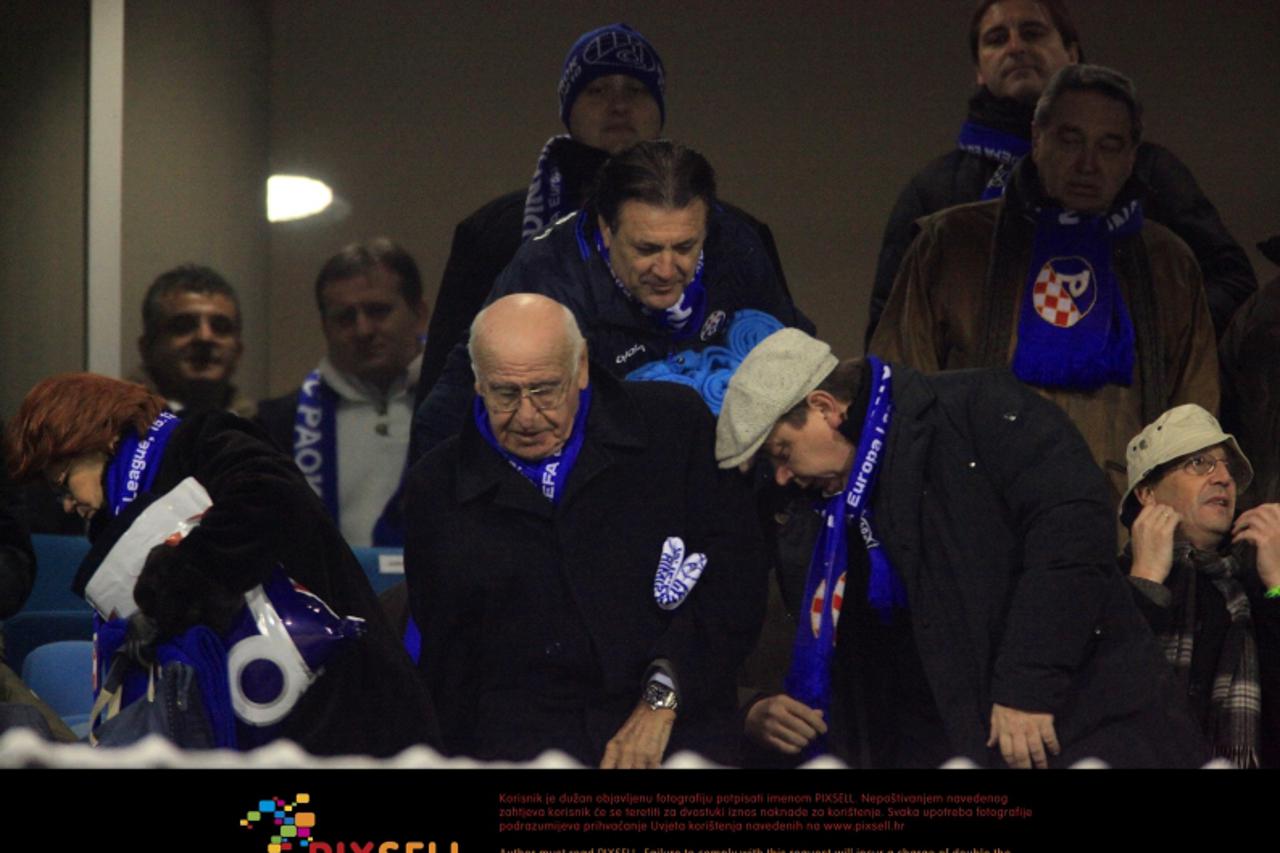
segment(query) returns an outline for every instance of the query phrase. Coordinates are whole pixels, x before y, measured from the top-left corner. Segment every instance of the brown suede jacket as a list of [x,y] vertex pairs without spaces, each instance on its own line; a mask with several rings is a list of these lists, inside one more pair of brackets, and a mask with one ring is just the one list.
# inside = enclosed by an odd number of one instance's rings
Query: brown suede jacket
[[[1028,157],[1015,169],[1015,183],[1022,183],[1021,195],[1013,186],[1003,199],[959,206],[920,219],[921,232],[907,252],[869,351],[884,359],[900,362],[925,372],[1009,365],[1016,347],[1019,311],[1029,267],[1034,225],[1031,204],[1038,201],[1038,178]],[[1219,400],[1218,364],[1214,334],[1197,261],[1184,242],[1163,226],[1147,220],[1139,235],[1116,241],[1112,263],[1134,323],[1138,351],[1132,386],[1107,385],[1094,391],[1037,388],[1044,396],[1058,404],[1081,431],[1099,465],[1108,474],[1115,506],[1126,488],[1125,444],[1164,409],[1185,403],[1196,403],[1216,414]],[[1151,308],[1146,323],[1135,305],[1143,298]],[[1004,274],[992,276],[989,268],[997,254]],[[998,226],[1003,240],[994,239]],[[998,339],[1007,335],[1007,347]]]

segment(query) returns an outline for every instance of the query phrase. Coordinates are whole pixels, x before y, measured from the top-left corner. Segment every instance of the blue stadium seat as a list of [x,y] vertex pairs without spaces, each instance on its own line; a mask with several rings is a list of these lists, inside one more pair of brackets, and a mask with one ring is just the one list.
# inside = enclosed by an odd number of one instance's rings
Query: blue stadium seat
[[92,643],[88,641],[60,641],[39,646],[26,656],[22,669],[22,680],[74,729],[82,726],[87,732],[87,721],[93,705],[92,684]]
[[16,671],[21,671],[27,656],[38,647],[59,641],[72,640],[91,641],[93,633],[93,613],[87,606],[80,610],[31,611],[25,609],[3,623],[5,661]]
[[88,540],[80,536],[33,534],[32,540],[37,562],[35,585],[23,610],[42,611],[59,611],[90,610],[89,604],[71,591],[71,584],[82,561],[90,547]]

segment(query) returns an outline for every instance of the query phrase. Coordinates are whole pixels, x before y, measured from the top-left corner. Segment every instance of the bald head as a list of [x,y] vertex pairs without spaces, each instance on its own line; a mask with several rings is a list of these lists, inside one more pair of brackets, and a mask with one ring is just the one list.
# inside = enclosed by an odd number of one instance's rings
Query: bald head
[[469,350],[476,379],[475,390],[484,402],[491,430],[501,447],[526,460],[540,460],[560,450],[570,436],[579,404],[579,392],[589,384],[585,343],[571,311],[548,297],[532,294],[514,294],[495,301],[476,316],[471,328]]
[[510,295],[497,300],[479,312],[472,323],[468,348],[473,371],[479,378],[495,360],[520,360],[556,358],[569,370],[582,358],[585,343],[573,314],[567,307],[547,297],[537,294],[523,293]]

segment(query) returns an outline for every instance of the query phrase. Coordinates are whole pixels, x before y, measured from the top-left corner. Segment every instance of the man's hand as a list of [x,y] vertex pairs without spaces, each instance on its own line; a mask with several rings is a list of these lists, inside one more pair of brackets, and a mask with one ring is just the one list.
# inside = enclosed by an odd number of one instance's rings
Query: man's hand
[[652,769],[660,766],[676,717],[675,711],[667,709],[654,710],[645,702],[641,700],[623,725],[608,743],[600,765],[601,769]]
[[1233,542],[1247,541],[1257,548],[1257,570],[1264,586],[1269,589],[1280,585],[1280,504],[1270,503],[1255,507],[1241,514],[1235,521],[1232,531]]
[[1060,747],[1053,724],[1053,714],[1028,712],[993,703],[991,718],[991,731],[986,747],[999,746],[1004,761],[1011,767],[1018,769],[1048,768],[1048,754],[1060,754]]
[[782,753],[793,755],[798,753],[817,737],[826,733],[828,729],[821,710],[814,709],[784,694],[778,694],[761,699],[754,703],[746,714],[745,731],[756,743]]
[[1174,534],[1180,519],[1178,512],[1171,507],[1163,504],[1154,504],[1143,507],[1131,526],[1131,546],[1133,558],[1130,575],[1162,584],[1168,577],[1172,567]]

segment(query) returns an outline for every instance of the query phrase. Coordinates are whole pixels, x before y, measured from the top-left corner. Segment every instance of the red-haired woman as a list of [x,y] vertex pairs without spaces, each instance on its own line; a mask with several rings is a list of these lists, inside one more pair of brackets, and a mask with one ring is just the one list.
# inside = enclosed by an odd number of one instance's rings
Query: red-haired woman
[[[387,622],[358,563],[318,499],[290,459],[274,449],[254,424],[228,413],[206,412],[181,420],[165,410],[163,400],[138,385],[91,374],[63,374],[40,382],[26,397],[8,429],[11,470],[16,481],[43,475],[61,497],[64,510],[85,517],[94,546],[85,564],[94,564],[136,519],[145,505],[192,476],[207,493],[212,505],[178,545],[157,547],[149,556],[132,592],[138,606],[166,637],[200,624],[224,633],[244,603],[244,593],[269,580],[278,567],[340,615],[359,617],[367,621],[365,634],[343,644],[283,722],[281,734],[315,753],[388,755],[414,743],[435,742],[435,718],[425,687]],[[83,566],[76,584],[82,589],[88,574]]]

